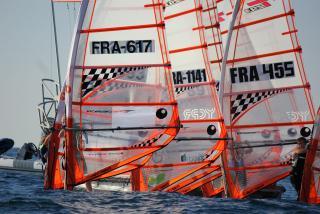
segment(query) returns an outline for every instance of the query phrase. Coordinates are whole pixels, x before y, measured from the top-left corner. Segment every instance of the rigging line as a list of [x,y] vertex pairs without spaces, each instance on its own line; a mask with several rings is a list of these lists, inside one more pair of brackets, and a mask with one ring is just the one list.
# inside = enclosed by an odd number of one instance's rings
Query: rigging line
[[72,38],[72,26],[71,21],[72,23],[71,18],[72,20],[71,15],[71,13],[69,5],[69,3],[66,4],[67,8],[68,20],[69,27],[68,32],[69,30],[69,38]]
[[186,138],[180,137],[182,138],[176,138],[173,140],[180,141],[190,141],[197,140],[201,141],[204,140],[202,141],[211,140],[233,140],[233,138],[210,138],[200,137]]
[[234,149],[238,149],[253,148],[268,147],[282,146],[289,145],[294,145],[298,143],[296,142],[294,142],[280,141],[285,143],[269,144],[254,145],[250,146],[234,146]]
[[63,128],[64,130],[69,131],[79,131],[86,132],[93,131],[91,132],[100,131],[116,131],[133,130],[139,130],[143,129],[144,130],[161,129],[176,128],[180,128],[180,126],[155,126],[153,127],[125,127],[107,128],[103,128],[99,129],[99,128],[94,129],[76,128],[66,128],[68,127]]
[[[257,134],[262,132],[260,131],[252,131],[248,132],[237,132],[238,135],[242,135],[241,134],[243,135],[248,134]],[[281,131],[276,129],[274,130],[269,130],[267,131],[274,132],[279,132]]]
[[76,12],[75,1],[73,4],[73,23],[76,23]]
[[49,1],[51,2],[52,18],[54,31],[55,45],[56,52],[57,68],[58,76],[59,86],[60,92],[61,90],[61,78],[60,69],[59,52],[58,47],[57,34],[56,23],[55,16],[55,12],[54,5],[53,1]]
[[50,19],[50,55],[49,53],[50,57],[50,79],[52,79],[53,64],[52,60],[53,54],[52,55],[53,44],[52,39],[53,41],[53,35],[52,37],[53,33],[53,24]]

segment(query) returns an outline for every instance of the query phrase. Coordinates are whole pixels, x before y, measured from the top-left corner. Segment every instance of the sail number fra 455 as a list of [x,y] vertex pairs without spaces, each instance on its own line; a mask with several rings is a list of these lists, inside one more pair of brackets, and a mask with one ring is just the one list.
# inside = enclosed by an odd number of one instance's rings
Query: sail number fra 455
[[294,62],[292,61],[286,61],[288,62],[283,62],[267,64],[263,64],[255,65],[244,67],[240,67],[230,68],[230,75],[232,84],[238,83],[242,83],[260,81],[266,81],[270,80],[287,78],[294,77],[295,75]]
[[135,53],[142,53],[155,52],[155,45],[154,40],[130,40],[128,41],[92,41],[91,44],[91,53],[94,54],[116,54]]

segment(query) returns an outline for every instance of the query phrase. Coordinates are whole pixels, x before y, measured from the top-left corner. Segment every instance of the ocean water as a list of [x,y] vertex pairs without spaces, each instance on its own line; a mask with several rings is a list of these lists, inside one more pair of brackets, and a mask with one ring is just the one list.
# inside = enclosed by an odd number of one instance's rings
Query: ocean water
[[194,196],[186,196],[174,193],[153,192],[153,193],[99,191],[93,192],[87,192],[79,190],[75,191],[66,191],[62,190],[56,191],[43,191],[43,175],[25,172],[17,172],[0,170],[0,213],[22,213],[26,214],[33,213],[100,213],[124,213],[128,214],[133,213],[238,213],[320,213],[320,206],[313,205],[309,205],[296,201],[296,194],[288,179],[279,182],[287,189],[281,200],[277,199],[253,199],[239,200],[216,198],[205,198]]

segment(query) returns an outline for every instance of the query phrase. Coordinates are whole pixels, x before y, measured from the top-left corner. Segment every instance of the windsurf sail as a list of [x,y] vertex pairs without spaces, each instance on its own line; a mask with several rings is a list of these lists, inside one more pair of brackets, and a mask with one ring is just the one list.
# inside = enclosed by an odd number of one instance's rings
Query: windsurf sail
[[306,158],[305,165],[302,182],[300,194],[300,200],[309,203],[319,204],[320,202],[320,146],[319,142],[320,138],[320,107],[317,113],[317,117],[313,129],[313,134],[310,145],[308,145],[308,150]]
[[143,158],[161,149],[171,142],[180,128],[177,105],[174,97],[173,86],[165,38],[163,14],[163,2],[159,0],[141,0],[137,1],[127,0],[82,0],[68,67],[69,69],[60,100],[53,138],[49,147],[49,164],[47,168],[47,176],[46,188],[62,188],[63,184],[67,189],[85,182],[111,176],[130,171],[137,168],[137,164],[144,162]]
[[[141,168],[143,177],[145,190],[154,191],[158,191],[179,192],[185,194],[213,180],[221,177],[220,166],[218,159],[225,146],[225,136],[226,132],[219,106],[215,80],[212,71],[213,67],[208,58],[208,44],[205,37],[205,30],[202,21],[202,9],[201,1],[187,0],[176,1],[166,0],[165,18],[166,32],[169,52],[169,56],[172,68],[175,92],[182,127],[172,143],[163,149],[153,153],[152,157],[148,163]],[[217,193],[222,191],[214,189]]]
[[284,178],[290,174],[291,168],[287,163],[290,157],[290,153],[295,147],[296,139],[302,136],[307,137],[310,133],[310,127],[314,122],[314,110],[310,94],[310,86],[306,77],[301,54],[302,50],[297,37],[297,30],[294,20],[294,11],[291,6],[290,0],[273,1],[269,0],[241,0],[236,1],[222,0],[217,3],[219,13],[222,38],[225,49],[225,53],[221,92],[222,96],[223,113],[229,136],[234,140],[229,143],[223,155],[224,171],[228,196],[235,198],[243,198]]

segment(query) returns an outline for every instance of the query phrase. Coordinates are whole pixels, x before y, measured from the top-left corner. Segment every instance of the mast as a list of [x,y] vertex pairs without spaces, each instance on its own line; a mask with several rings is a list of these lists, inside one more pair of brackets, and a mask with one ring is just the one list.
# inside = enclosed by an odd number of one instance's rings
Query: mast
[[53,23],[54,32],[55,46],[56,55],[57,67],[57,71],[59,84],[60,92],[62,87],[61,77],[60,66],[59,53],[57,37],[56,22],[55,17],[55,13],[54,4],[53,0],[50,0],[51,4],[52,17]]
[[222,60],[221,79],[219,91],[219,98],[220,106],[222,113],[224,112],[223,103],[224,84],[226,73],[227,63],[229,52],[231,39],[232,37],[233,31],[237,17],[240,8],[240,4],[242,0],[236,0],[236,2],[232,13],[232,17],[230,22],[229,27],[228,33],[227,40],[225,44],[223,60]]

